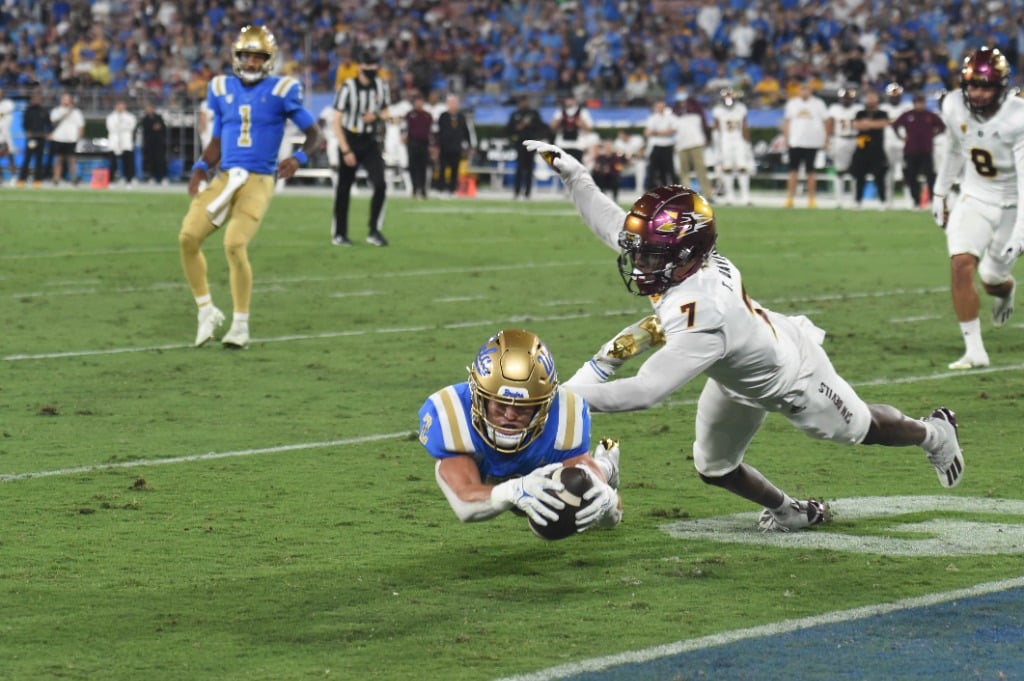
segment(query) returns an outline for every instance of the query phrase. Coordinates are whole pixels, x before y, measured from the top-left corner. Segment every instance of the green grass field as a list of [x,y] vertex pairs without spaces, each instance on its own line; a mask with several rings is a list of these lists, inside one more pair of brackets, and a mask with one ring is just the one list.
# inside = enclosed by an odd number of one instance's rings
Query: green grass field
[[[500,327],[521,326],[540,334],[567,378],[609,337],[650,308],[624,290],[612,254],[590,235],[568,202],[389,200],[386,250],[363,245],[367,200],[353,203],[353,249],[329,246],[329,196],[278,196],[250,251],[256,278],[250,350],[192,349],[196,314],[178,262],[176,234],[188,200],[184,194],[9,190],[0,196],[0,600],[0,676],[7,679],[484,680],[710,634],[1021,576],[1020,548],[945,555],[892,555],[774,543],[676,539],[665,524],[746,512],[753,526],[758,508],[699,481],[689,459],[698,382],[646,413],[594,416],[594,435],[621,438],[624,520],[617,530],[544,543],[511,513],[482,525],[460,525],[434,483],[432,462],[415,439],[418,408],[432,391],[463,378],[480,343]],[[965,512],[953,503],[966,498],[1024,500],[1020,429],[1024,343],[1019,322],[995,331],[982,311],[991,369],[955,375],[945,367],[963,351],[949,300],[945,241],[926,213],[722,208],[718,210],[719,248],[743,269],[746,288],[760,303],[782,312],[806,314],[830,333],[825,345],[838,369],[869,402],[887,402],[920,417],[942,404],[957,410],[967,465],[965,481],[951,493],[941,489],[921,449],[846,448],[809,440],[772,416],[748,453],[748,460],[798,498],[942,496],[952,505],[903,515],[898,521],[959,520],[1023,527],[1020,515]],[[891,530],[893,518],[839,518],[827,531],[848,537],[924,538],[927,530]],[[223,253],[216,235],[206,245],[215,302],[227,312],[231,306]]]

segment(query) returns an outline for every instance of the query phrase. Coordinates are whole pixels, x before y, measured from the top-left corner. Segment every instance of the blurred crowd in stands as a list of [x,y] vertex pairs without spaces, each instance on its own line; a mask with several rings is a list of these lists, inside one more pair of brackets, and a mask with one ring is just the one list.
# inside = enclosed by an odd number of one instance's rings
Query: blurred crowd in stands
[[210,77],[230,70],[230,44],[245,23],[268,24],[281,47],[279,71],[302,78],[312,92],[328,92],[356,71],[350,55],[361,45],[377,49],[398,96],[438,90],[462,95],[468,106],[511,104],[519,94],[533,95],[536,105],[550,104],[571,93],[580,101],[603,106],[645,106],[657,99],[671,100],[679,87],[710,98],[725,86],[738,91],[751,108],[780,106],[806,78],[826,97],[847,83],[872,89],[897,81],[909,92],[932,94],[955,86],[959,62],[965,52],[983,45],[998,47],[1009,57],[1017,84],[1024,66],[1024,3],[995,0],[589,0],[177,0],[0,0],[0,86],[11,96],[25,96],[31,88],[77,92],[83,105],[105,110],[117,99],[151,100],[165,107],[189,107],[203,97]]

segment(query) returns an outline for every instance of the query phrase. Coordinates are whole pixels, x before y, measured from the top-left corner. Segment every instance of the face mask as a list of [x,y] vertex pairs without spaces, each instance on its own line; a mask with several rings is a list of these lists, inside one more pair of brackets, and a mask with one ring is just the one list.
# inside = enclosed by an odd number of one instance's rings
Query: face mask
[[365,76],[370,79],[376,78],[378,70],[377,68],[363,68],[362,71]]

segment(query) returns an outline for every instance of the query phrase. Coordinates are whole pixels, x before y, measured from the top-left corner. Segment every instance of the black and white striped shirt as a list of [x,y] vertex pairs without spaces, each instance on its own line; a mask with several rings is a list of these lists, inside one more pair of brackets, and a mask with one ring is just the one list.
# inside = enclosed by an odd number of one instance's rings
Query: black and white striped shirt
[[368,112],[379,113],[390,105],[390,88],[387,82],[380,78],[375,78],[371,84],[363,85],[356,76],[344,82],[337,92],[333,107],[341,113],[340,123],[345,132],[360,135],[374,133],[375,122],[367,124],[363,119],[363,115]]

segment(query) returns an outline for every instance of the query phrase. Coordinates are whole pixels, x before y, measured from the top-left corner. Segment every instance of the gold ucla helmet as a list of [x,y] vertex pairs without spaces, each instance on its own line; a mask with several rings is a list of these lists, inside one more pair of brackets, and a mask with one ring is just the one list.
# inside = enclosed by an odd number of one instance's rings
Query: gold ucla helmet
[[[504,454],[514,454],[527,446],[542,432],[555,396],[558,382],[554,361],[548,348],[537,335],[525,330],[507,329],[498,332],[481,347],[469,370],[469,384],[472,400],[472,426],[488,443]],[[487,404],[491,401],[518,407],[534,407],[535,411],[528,425],[520,429],[510,430],[489,422],[487,414]]]
[[[246,82],[252,83],[261,80],[272,72],[278,50],[274,36],[268,28],[264,26],[247,25],[241,29],[238,37],[232,46],[233,64],[233,70],[239,78]],[[247,52],[265,55],[266,59],[258,71],[246,71],[244,56]]]

